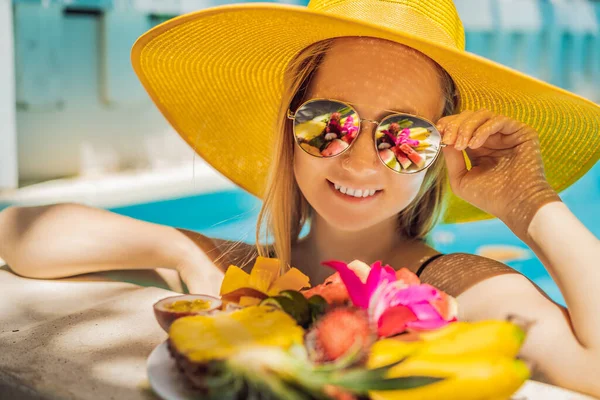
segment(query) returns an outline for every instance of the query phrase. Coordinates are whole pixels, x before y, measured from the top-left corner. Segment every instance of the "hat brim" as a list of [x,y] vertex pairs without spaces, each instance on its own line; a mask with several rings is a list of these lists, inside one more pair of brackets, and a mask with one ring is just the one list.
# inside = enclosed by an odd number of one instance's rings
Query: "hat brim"
[[[300,50],[318,41],[343,36],[369,36],[390,40],[415,48],[440,64],[453,78],[461,98],[459,111],[485,108],[524,122],[536,129],[539,135],[546,176],[553,188],[560,192],[582,177],[600,158],[600,106],[579,96],[474,54],[371,23],[363,22],[298,6],[266,3],[250,3],[213,7],[177,17],[155,27],[140,37],[133,46],[131,57],[134,70],[155,104],[178,133],[203,159],[236,184],[254,195],[261,197],[271,157],[274,129],[283,92],[283,72],[288,63]],[[444,222],[465,222],[491,218],[491,216],[452,194]]]

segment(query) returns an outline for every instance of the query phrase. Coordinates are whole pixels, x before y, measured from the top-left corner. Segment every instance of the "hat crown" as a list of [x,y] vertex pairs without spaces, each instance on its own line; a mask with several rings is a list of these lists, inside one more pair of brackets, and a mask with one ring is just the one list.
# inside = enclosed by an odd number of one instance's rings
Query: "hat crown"
[[465,46],[465,36],[463,26],[455,6],[452,0],[310,0],[307,7],[317,11],[334,14],[343,17],[350,18],[381,26],[449,46],[464,50]]

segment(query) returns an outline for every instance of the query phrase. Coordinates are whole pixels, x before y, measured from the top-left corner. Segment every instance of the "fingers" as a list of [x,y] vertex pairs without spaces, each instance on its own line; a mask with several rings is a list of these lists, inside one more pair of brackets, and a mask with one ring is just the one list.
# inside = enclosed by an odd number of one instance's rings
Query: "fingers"
[[487,141],[489,137],[497,133],[504,135],[511,135],[528,126],[521,122],[502,115],[498,115],[486,109],[482,109],[475,112],[468,110],[464,111],[460,114],[448,116],[440,119],[437,124],[438,129],[443,138],[443,143],[454,146],[455,150],[463,150],[467,148],[476,149],[482,146]]
[[442,136],[442,142],[448,145],[454,145],[457,138],[458,131],[460,127],[463,123],[468,118],[475,112],[467,110],[459,114],[447,116],[440,119],[437,124],[437,128]]
[[487,122],[495,115],[490,111],[486,109],[482,109],[470,115],[461,125],[458,130],[457,138],[455,144],[455,148],[458,150],[464,150],[468,146],[474,145],[473,133],[481,126]]

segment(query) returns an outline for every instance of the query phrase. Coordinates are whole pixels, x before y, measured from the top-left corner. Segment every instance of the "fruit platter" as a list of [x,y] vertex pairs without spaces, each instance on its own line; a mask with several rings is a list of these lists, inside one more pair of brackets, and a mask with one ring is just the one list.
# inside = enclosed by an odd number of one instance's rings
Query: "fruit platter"
[[220,291],[220,298],[202,295],[185,295],[166,298],[154,304],[155,318],[168,334],[168,340],[156,348],[149,358],[148,376],[154,391],[164,400],[205,399],[379,399],[509,399],[531,375],[527,363],[517,357],[527,332],[517,321],[494,320],[467,322],[458,320],[458,305],[453,297],[430,285],[420,282],[419,278],[406,268],[395,269],[380,262],[369,265],[357,260],[348,264],[334,260],[322,263],[333,272],[322,284],[310,288],[309,278],[296,268],[288,268],[282,273],[280,260],[258,257],[250,273],[232,265],[227,269]]

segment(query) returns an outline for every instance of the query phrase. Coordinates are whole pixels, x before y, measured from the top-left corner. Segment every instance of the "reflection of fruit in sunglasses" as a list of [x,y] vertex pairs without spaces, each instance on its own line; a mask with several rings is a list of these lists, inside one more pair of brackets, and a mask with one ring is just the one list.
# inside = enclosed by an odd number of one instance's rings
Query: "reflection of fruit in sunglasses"
[[410,160],[419,168],[423,168],[425,164],[425,159],[407,144],[404,144],[400,145],[400,150],[405,153]]
[[402,151],[398,150],[396,153],[396,157],[403,169],[408,169],[412,163],[410,160]]
[[422,151],[426,149],[431,146],[432,146],[433,143],[431,141],[427,140],[420,140],[419,143],[419,145],[415,147],[414,148],[415,151]]
[[295,128],[295,133],[298,138],[307,141],[309,141],[321,134],[327,125],[326,121],[322,121],[322,117],[318,117],[313,119],[296,125]]
[[411,160],[409,160],[405,153],[404,153],[400,150],[399,146],[394,146],[389,149],[395,154],[395,156],[398,161],[403,169],[408,169],[412,164]]
[[311,145],[307,143],[301,143],[300,146],[306,151],[310,154],[317,156],[321,156],[321,154],[318,148]]
[[402,169],[398,161],[394,152],[388,149],[385,149],[380,151],[379,152],[380,157],[384,164],[385,164],[390,168],[398,172]]
[[423,140],[429,137],[430,133],[428,129],[423,127],[418,127],[416,128],[411,128],[410,131],[409,137],[412,139],[419,140]]
[[339,139],[333,139],[325,149],[321,151],[321,155],[327,157],[336,155],[340,153],[349,146],[349,144]]
[[359,122],[357,118],[353,115],[350,115],[340,119],[340,123],[342,126],[346,125],[346,122],[349,116],[350,117],[352,118],[352,125],[356,126],[357,127],[359,126]]

